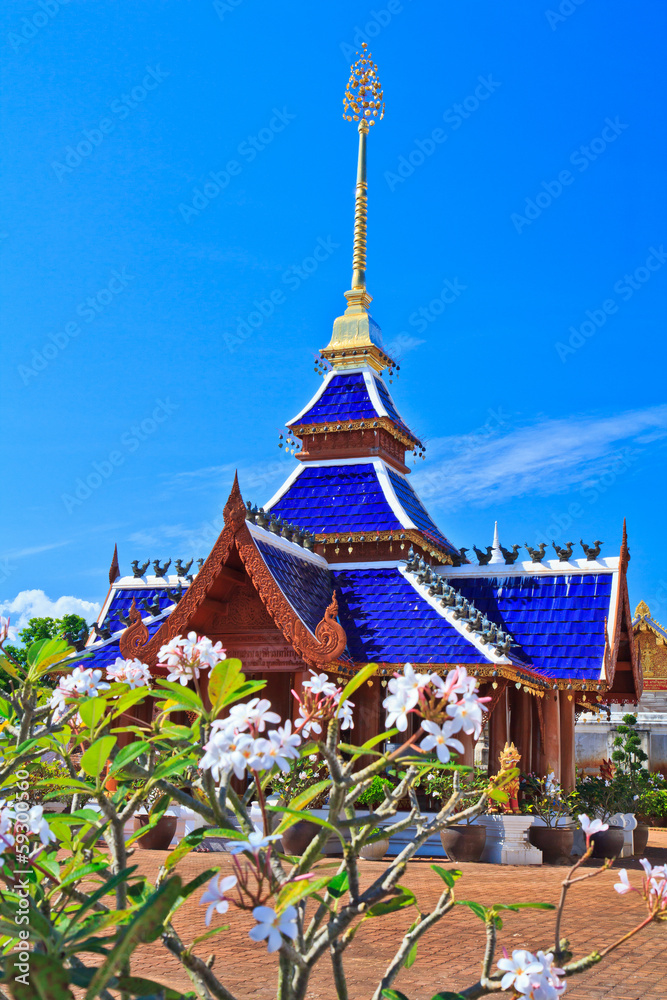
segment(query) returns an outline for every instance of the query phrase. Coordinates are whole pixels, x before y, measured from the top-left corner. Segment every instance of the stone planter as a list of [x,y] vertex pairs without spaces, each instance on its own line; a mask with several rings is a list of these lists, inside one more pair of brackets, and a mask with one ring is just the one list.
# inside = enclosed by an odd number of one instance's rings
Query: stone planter
[[573,852],[574,840],[574,829],[570,827],[558,826],[554,827],[540,826],[534,825],[530,827],[528,836],[530,843],[542,852],[544,863],[557,864],[563,860],[567,861]]
[[623,827],[610,825],[608,830],[599,832],[592,835],[591,840],[593,844],[593,857],[603,859],[621,856],[624,844],[625,835]]
[[649,834],[649,827],[647,824],[639,822],[633,832],[634,836],[634,854],[643,857],[647,846]]
[[632,857],[634,852],[634,831],[637,825],[637,821],[634,813],[618,813],[611,816],[608,822],[610,826],[620,826],[624,832],[624,843],[618,856],[621,857]]
[[372,843],[368,844],[361,848],[360,853],[361,858],[368,860],[382,860],[385,856],[389,848],[389,838],[380,838]]
[[301,820],[283,832],[282,837],[283,852],[288,855],[299,856],[303,854],[317,834],[320,832],[321,828],[318,824],[305,820]]
[[542,865],[542,853],[527,840],[527,833],[533,822],[533,817],[528,815],[515,815],[494,814],[477,817],[476,824],[486,826],[487,836],[481,860],[492,863],[515,865]]
[[[164,815],[155,826],[137,839],[136,845],[143,849],[167,851],[176,832],[178,817],[174,815]],[[149,819],[148,815],[138,815],[137,818],[140,827],[148,825]]]
[[486,843],[487,833],[486,828],[482,825],[457,825],[440,830],[441,842],[449,860],[457,862],[479,862]]

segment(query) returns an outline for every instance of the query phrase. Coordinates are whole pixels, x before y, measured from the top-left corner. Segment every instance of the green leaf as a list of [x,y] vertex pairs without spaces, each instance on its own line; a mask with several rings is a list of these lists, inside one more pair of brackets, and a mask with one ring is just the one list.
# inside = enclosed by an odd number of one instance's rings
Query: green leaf
[[324,888],[329,882],[328,878],[320,878],[313,880],[308,880],[304,879],[288,884],[281,889],[276,901],[276,912],[281,913],[287,906],[292,905]]
[[145,745],[140,741],[135,741],[123,747],[122,747],[111,763],[108,773],[110,776],[118,772],[129,763],[146,751]]
[[347,871],[342,871],[335,876],[328,884],[327,891],[335,898],[339,898],[349,889],[349,877]]
[[498,788],[490,787],[487,792],[488,796],[491,800],[496,801],[501,803],[505,803],[509,801],[509,797],[507,793]]
[[398,733],[399,729],[393,728],[370,739],[363,744],[361,749],[365,750],[370,749],[379,743],[390,738]]
[[[8,657],[4,655],[0,657],[0,668],[15,680],[19,680],[20,678],[17,668],[14,664]],[[8,713],[4,713],[4,718],[10,717],[13,713],[10,708]]]
[[407,996],[400,991],[392,989],[383,989],[381,996],[382,998],[386,998],[386,1000],[410,1000]]
[[81,758],[81,766],[85,773],[92,777],[96,778],[100,775],[109,759],[111,752],[117,741],[116,736],[104,736],[94,742],[84,753]]
[[183,705],[191,710],[202,711],[202,705],[201,700],[195,692],[179,683],[175,683],[159,678],[156,683],[165,691],[154,691],[154,696],[161,696],[166,697],[167,692],[171,693],[172,699],[179,705]]
[[348,683],[343,690],[340,699],[338,713],[339,713],[344,702],[366,681],[378,671],[379,664],[375,663],[370,663],[361,669]]
[[431,998],[431,1000],[465,1000],[465,998],[462,994],[458,993],[454,993],[449,991],[444,991],[438,993]]
[[[139,977],[130,976],[115,977],[115,988],[133,993],[140,1000],[150,1000],[151,996],[159,997],[163,1000],[183,1000],[184,994],[180,991],[156,982]],[[195,997],[195,994],[187,994],[190,996]]]
[[30,668],[32,674],[34,668],[41,672],[45,671],[48,667],[64,658],[69,653],[74,651],[64,639],[44,639],[33,643],[28,647],[26,658],[27,663]]
[[416,904],[416,898],[413,892],[405,887],[401,886],[395,887],[401,890],[400,894],[393,897],[388,900],[379,902],[370,907],[367,913],[367,917],[373,917],[382,916]]
[[234,693],[236,689],[242,685],[245,680],[245,676],[242,672],[242,664],[240,660],[235,658],[229,658],[220,662],[210,671],[209,678],[208,693],[212,706],[212,712],[215,716],[225,705],[228,696]]
[[152,778],[155,780],[164,779],[180,772],[188,762],[187,758],[193,757],[194,749],[190,747],[176,755],[176,756],[166,760],[155,768]]
[[[229,930],[229,925],[222,925],[209,930],[203,934],[195,937],[190,946],[191,950],[196,945],[214,936],[223,931]],[[178,999],[180,1000],[180,994]]]
[[404,968],[408,969],[413,965],[416,959],[417,955],[418,945],[418,941],[415,941],[406,958],[404,964]]
[[138,944],[153,942],[159,937],[172,906],[181,892],[181,880],[177,875],[166,882],[150,896],[124,931],[121,937],[94,976],[85,995],[85,1000],[94,1000],[109,981],[119,967],[128,960]]
[[466,900],[455,901],[457,905],[463,905],[467,907],[477,916],[481,919],[486,922],[488,915],[487,909],[481,904],[474,901]]
[[490,909],[494,911],[503,910],[518,911],[522,909],[531,909],[552,910],[556,908],[554,904],[527,902],[529,903],[501,904],[494,904]]
[[345,839],[337,828],[326,820],[312,814],[306,810],[295,810],[289,807],[276,807],[266,806],[267,810],[279,812],[286,814],[274,832],[279,835],[301,820],[305,820],[328,829],[339,836],[342,842]]
[[91,730],[99,723],[105,712],[107,703],[105,698],[101,697],[95,697],[82,702],[79,710],[79,714],[84,724]]
[[20,982],[17,978],[18,972],[10,967],[7,974],[10,978],[2,981],[9,983],[13,1000],[75,1000],[69,986],[70,982],[67,970],[63,967],[62,963],[56,956],[32,952],[29,961],[30,969],[27,977],[28,983]]
[[290,801],[289,806],[291,810],[299,810],[306,806],[331,784],[331,779],[325,779],[316,783],[294,798]]
[[195,847],[199,845],[202,841],[206,832],[205,827],[198,827],[183,837],[174,850],[170,852],[164,863],[167,870],[172,868]]
[[147,694],[146,688],[141,687],[130,691],[118,698],[117,702],[115,703],[112,718],[116,718],[121,715],[136,704],[142,701],[146,698]]
[[439,865],[433,864],[430,867],[436,872],[450,889],[454,887],[455,882],[462,877],[462,871],[454,869],[448,870]]

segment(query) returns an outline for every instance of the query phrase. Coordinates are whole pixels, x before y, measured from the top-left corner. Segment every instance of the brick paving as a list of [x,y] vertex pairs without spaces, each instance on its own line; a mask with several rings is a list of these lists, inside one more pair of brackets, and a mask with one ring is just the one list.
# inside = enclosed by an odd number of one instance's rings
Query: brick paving
[[[439,990],[457,990],[471,984],[477,976],[484,945],[484,924],[465,907],[458,907],[421,940],[415,965],[401,972],[394,984],[412,1000],[428,1000]],[[652,926],[613,953],[604,963],[571,980],[566,995],[573,1000],[667,1000],[667,923]],[[642,920],[643,902],[637,895],[619,896],[613,889],[613,871],[571,890],[561,932],[575,944],[577,957],[605,946],[625,933]],[[276,955],[268,955],[264,946],[250,942],[247,932],[254,922],[248,915],[232,909],[223,917],[214,916],[214,922],[229,924],[229,930],[198,946],[196,953],[205,958],[213,952],[216,972],[238,1000],[275,1000]],[[536,901],[556,903],[566,868],[547,866],[536,868],[462,863],[463,878],[457,883],[457,897],[483,903]],[[366,922],[345,954],[350,1000],[368,1000],[401,935],[415,917],[411,909]],[[549,910],[506,913],[498,947],[547,947],[552,940],[554,916]],[[132,973],[154,978],[176,989],[189,990],[189,980],[178,964],[160,945],[143,946],[133,958]],[[425,859],[412,862],[403,881],[415,893],[424,913],[436,902],[439,882]],[[205,931],[205,908],[197,904],[203,888],[179,912],[174,924],[186,942]],[[176,868],[186,882],[207,868],[220,866],[224,873],[232,867],[226,854],[191,854]],[[312,1000],[336,1000],[328,960],[323,958],[312,977],[308,997]],[[667,831],[651,830],[647,855],[654,864],[667,864]],[[165,853],[137,850],[133,858],[148,877],[155,877]],[[363,880],[374,879],[384,862],[360,862]],[[639,872],[638,861],[629,859],[618,864]]]

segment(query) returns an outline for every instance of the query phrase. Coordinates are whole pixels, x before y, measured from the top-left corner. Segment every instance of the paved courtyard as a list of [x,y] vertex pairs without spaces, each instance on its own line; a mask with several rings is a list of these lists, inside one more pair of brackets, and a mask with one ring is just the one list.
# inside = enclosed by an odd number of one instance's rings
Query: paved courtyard
[[[410,970],[402,970],[395,984],[412,1000],[429,1000],[439,989],[457,990],[471,984],[477,975],[484,944],[484,924],[462,905],[441,921],[420,943],[417,960]],[[667,996],[667,924],[653,925],[618,950],[601,965],[571,980],[566,996],[575,1000],[665,1000]],[[637,895],[621,897],[613,890],[614,872],[608,872],[570,891],[562,932],[574,943],[577,957],[609,944],[642,920],[643,902]],[[247,915],[232,909],[222,918],[214,916],[214,921],[229,924],[230,930],[200,945],[196,953],[205,958],[212,953],[216,955],[214,968],[238,1000],[274,1000],[276,956],[267,955],[265,947],[251,942],[247,931],[254,922]],[[555,867],[525,868],[462,863],[463,877],[457,884],[459,899],[473,899],[483,903],[537,901],[556,903],[566,868]],[[350,1000],[368,1000],[402,933],[414,919],[411,910],[366,922],[345,954]],[[553,914],[549,911],[507,912],[499,939],[499,947],[548,947],[553,939]],[[132,972],[157,979],[184,992],[190,987],[188,977],[160,945],[150,945],[136,952]],[[413,890],[426,913],[436,901],[439,884],[426,859],[412,862],[403,883]],[[197,903],[203,889],[179,913],[175,925],[186,941],[205,931],[204,908]],[[220,865],[225,873],[232,867],[226,854],[191,854],[177,869],[186,881],[210,867]],[[311,980],[309,999],[335,1000],[328,959],[323,959]],[[667,831],[651,831],[647,855],[654,864],[667,864]],[[133,859],[147,875],[154,876],[166,855],[137,849]],[[383,862],[360,862],[364,880],[374,878]],[[630,876],[639,884],[641,871],[636,859],[619,863],[636,874]]]

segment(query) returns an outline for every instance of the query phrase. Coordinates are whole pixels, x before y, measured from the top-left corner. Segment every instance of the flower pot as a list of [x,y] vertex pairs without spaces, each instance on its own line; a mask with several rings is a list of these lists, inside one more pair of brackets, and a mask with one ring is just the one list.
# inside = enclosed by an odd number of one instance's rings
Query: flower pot
[[486,838],[486,827],[479,825],[457,825],[440,830],[440,836],[442,845],[449,859],[458,862],[478,862],[484,849]]
[[301,855],[306,851],[311,842],[320,831],[321,827],[317,824],[306,820],[302,820],[297,822],[282,834],[283,853],[294,856]]
[[640,856],[644,856],[649,836],[649,826],[639,821],[633,833],[634,841],[634,849],[633,853]]
[[543,852],[543,863],[556,864],[563,859],[569,859],[572,853],[574,841],[574,829],[565,827],[533,826],[529,828],[528,837],[531,844]]
[[[145,849],[167,851],[175,834],[178,820],[177,816],[164,815],[154,827],[137,839],[136,843],[138,847]],[[137,818],[141,826],[146,826],[149,821],[149,815],[138,815]]]
[[608,858],[620,856],[624,843],[625,836],[623,827],[617,826],[610,826],[608,830],[599,832],[592,835],[591,840],[593,843],[593,857],[598,858]]
[[389,848],[389,838],[381,838],[371,843],[366,845],[360,849],[360,857],[366,860],[381,860],[386,854]]

